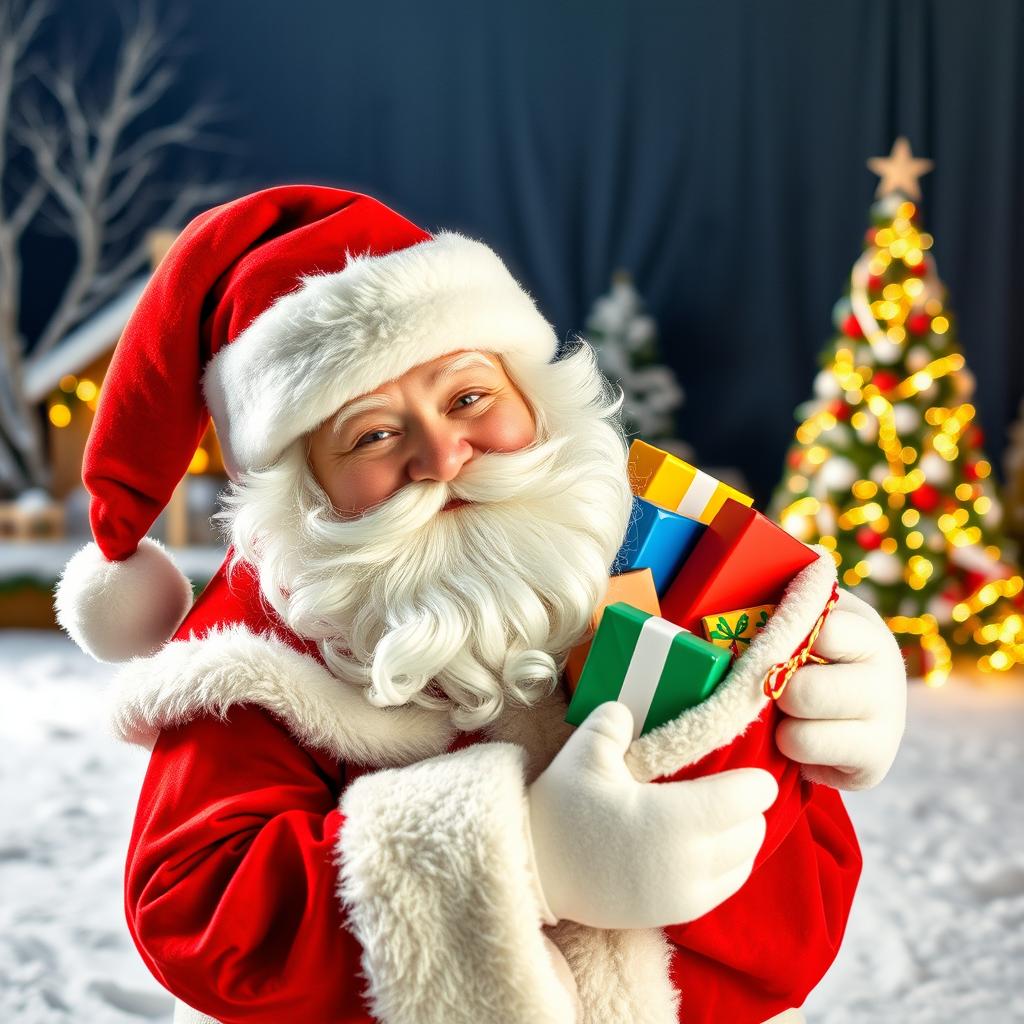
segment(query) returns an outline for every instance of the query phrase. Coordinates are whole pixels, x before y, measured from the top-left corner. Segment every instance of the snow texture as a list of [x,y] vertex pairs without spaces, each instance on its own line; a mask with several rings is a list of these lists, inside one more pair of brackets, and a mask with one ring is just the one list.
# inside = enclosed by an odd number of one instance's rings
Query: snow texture
[[[1024,819],[1021,805],[1024,680],[1003,678],[983,687],[961,678],[936,691],[912,685],[907,736],[891,775],[875,790],[845,796],[864,850],[865,870],[844,944],[836,963],[805,1006],[809,1024],[1010,1024],[1024,1021]],[[133,1021],[171,1021],[172,998],[151,978],[133,946],[123,918],[121,888],[123,864],[137,796],[147,761],[146,751],[114,741],[105,722],[103,692],[112,670],[89,659],[59,633],[0,630],[0,684],[7,705],[0,731],[0,1020],[28,1024],[122,1024]]]

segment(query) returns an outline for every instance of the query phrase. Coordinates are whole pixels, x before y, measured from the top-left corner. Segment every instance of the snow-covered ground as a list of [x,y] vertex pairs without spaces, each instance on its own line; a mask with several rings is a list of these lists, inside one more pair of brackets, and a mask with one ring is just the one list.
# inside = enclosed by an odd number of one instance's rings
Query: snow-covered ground
[[[1005,1024],[1024,1020],[1024,761],[1024,678],[982,687],[960,679],[937,691],[913,686],[907,739],[891,775],[877,790],[847,797],[866,857],[863,879],[840,957],[806,1006],[810,1024]],[[172,1001],[144,969],[127,933],[121,906],[122,868],[135,802],[148,755],[110,739],[103,715],[102,689],[112,670],[91,661],[60,634],[0,630],[0,688],[7,709],[0,719],[0,1020],[14,1024],[119,1024],[142,1020],[169,1022]]]

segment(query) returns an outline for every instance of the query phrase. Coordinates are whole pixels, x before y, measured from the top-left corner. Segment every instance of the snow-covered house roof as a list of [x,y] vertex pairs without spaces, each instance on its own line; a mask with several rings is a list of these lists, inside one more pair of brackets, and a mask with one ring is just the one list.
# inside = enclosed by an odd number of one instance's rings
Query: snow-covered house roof
[[25,395],[31,403],[42,402],[65,375],[77,373],[116,344],[134,309],[150,276],[147,272],[130,280],[119,294],[72,331],[57,345],[37,360],[27,359],[25,370]]

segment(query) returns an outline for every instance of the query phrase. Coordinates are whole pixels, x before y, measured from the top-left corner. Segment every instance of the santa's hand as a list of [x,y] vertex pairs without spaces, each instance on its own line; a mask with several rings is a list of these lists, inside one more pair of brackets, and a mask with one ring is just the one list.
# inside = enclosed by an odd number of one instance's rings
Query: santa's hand
[[624,755],[632,740],[633,718],[627,706],[610,701],[593,710],[546,769],[528,788],[525,811],[534,854],[534,881],[547,924],[565,918],[597,928],[648,928],[689,922],[705,914],[737,891],[749,876],[766,832],[765,810],[775,801],[779,787],[769,771],[745,767],[693,780],[659,783],[638,783],[625,764]]
[[906,670],[897,642],[877,612],[854,594],[842,590],[814,645],[814,652],[831,663],[822,665],[810,664],[798,669],[777,702],[785,717],[776,730],[776,744],[782,753],[802,765],[804,778],[846,790],[868,789],[878,784],[887,774],[895,758],[904,731],[906,708]]

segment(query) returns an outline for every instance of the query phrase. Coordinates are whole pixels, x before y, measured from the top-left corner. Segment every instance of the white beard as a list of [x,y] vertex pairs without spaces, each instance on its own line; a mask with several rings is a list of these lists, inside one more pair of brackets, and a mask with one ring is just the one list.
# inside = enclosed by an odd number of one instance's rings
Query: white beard
[[[225,500],[235,556],[257,566],[262,591],[284,622],[298,634],[315,639],[331,671],[341,679],[366,687],[368,700],[379,707],[408,703],[447,709],[459,729],[478,729],[500,715],[506,697],[529,705],[554,690],[568,651],[587,631],[593,610],[606,591],[612,561],[621,544],[632,506],[623,436],[617,422],[609,422],[609,407],[583,402],[579,387],[575,409],[567,398],[538,420],[540,441],[517,452],[478,455],[450,482],[411,482],[356,520],[340,520],[306,464],[304,440],[296,441],[269,470],[249,475]],[[441,513],[450,498],[460,498],[475,503]]]

